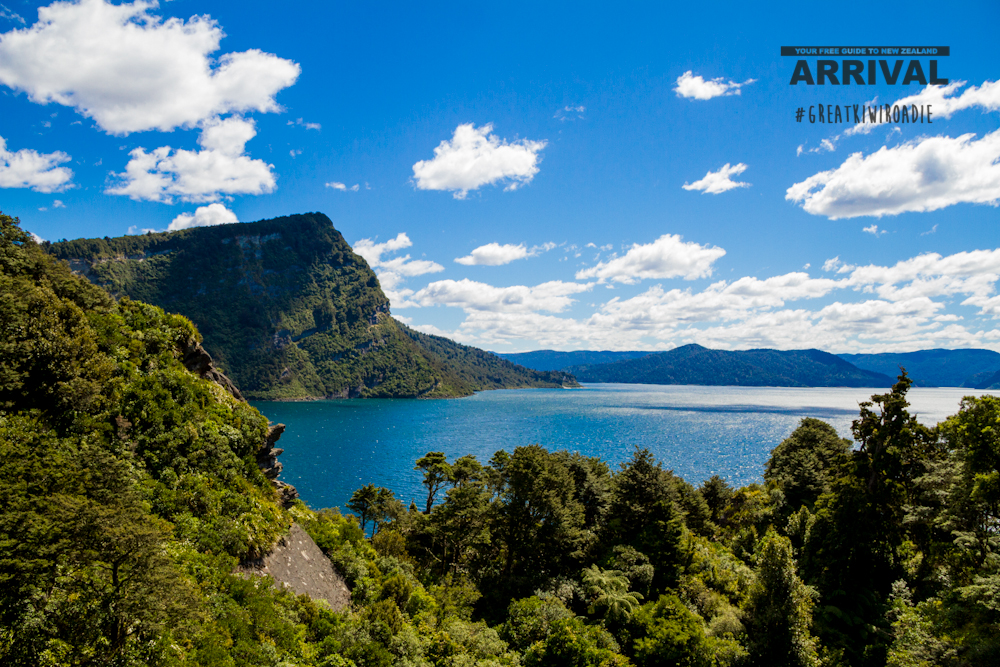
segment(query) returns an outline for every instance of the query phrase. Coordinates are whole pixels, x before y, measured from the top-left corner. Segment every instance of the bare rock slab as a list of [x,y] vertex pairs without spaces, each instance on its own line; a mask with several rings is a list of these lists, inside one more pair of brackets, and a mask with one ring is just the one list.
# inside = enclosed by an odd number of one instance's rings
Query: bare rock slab
[[274,548],[270,553],[259,559],[246,563],[240,567],[240,571],[247,574],[271,576],[279,585],[283,585],[298,594],[306,594],[314,600],[326,600],[334,611],[342,611],[350,605],[350,592],[345,582],[327,557],[304,529],[294,522],[289,532]]

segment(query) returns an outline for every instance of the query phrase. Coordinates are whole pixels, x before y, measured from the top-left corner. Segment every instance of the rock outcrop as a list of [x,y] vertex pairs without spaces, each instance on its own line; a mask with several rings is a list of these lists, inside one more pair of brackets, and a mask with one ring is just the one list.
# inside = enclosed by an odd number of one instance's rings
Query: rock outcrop
[[336,571],[328,558],[299,524],[293,523],[289,532],[273,549],[270,553],[261,558],[242,564],[238,571],[246,576],[271,576],[277,583],[286,587],[298,594],[306,594],[314,600],[326,600],[334,611],[342,611],[350,605],[350,591],[343,579]]
[[[264,441],[256,454],[256,463],[278,492],[280,500],[285,507],[289,507],[298,496],[297,490],[292,486],[276,479],[284,467],[276,459],[284,450],[274,446],[285,429],[285,425],[271,423]],[[238,400],[246,402],[238,388],[228,377],[215,367],[212,357],[197,340],[190,338],[181,347],[182,362],[189,371],[201,377],[215,382]]]
[[212,357],[197,340],[190,338],[181,346],[182,362],[187,369],[201,377],[215,382],[240,401],[245,400],[238,388],[229,378],[215,367]]

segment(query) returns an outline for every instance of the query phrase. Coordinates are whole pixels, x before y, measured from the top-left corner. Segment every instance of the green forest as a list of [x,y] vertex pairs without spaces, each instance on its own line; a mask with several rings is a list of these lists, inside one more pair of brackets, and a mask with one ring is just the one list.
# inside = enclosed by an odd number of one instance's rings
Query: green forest
[[[958,413],[931,429],[908,413],[905,371],[888,392],[862,404],[849,441],[821,420],[807,419],[773,450],[759,483],[735,489],[716,476],[695,488],[637,444],[631,459],[616,470],[600,459],[516,442],[486,461],[429,452],[413,464],[426,486],[427,498],[406,508],[389,489],[363,485],[343,509],[312,510],[300,501],[284,503],[255,460],[268,435],[268,419],[225,388],[186,369],[182,356],[201,336],[189,319],[126,297],[116,300],[46,253],[9,217],[0,215],[0,659],[3,665],[442,666],[705,666],[838,665],[846,666],[1000,665],[1000,398],[965,398]],[[306,530],[348,582],[353,603],[342,612],[235,570],[239,563],[267,552],[295,521]]]

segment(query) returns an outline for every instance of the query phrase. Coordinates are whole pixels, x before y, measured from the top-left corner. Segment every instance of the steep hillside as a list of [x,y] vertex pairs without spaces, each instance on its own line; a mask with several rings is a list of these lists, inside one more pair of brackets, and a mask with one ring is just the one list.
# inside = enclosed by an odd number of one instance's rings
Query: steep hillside
[[582,382],[758,386],[825,386],[878,387],[891,386],[892,382],[889,376],[859,369],[834,355],[817,350],[782,351],[765,349],[742,351],[712,350],[694,344],[639,358],[592,366],[575,366],[567,368]]
[[904,367],[916,386],[942,386],[980,388],[980,384],[991,376],[1000,371],[1000,353],[982,349],[961,349],[955,350],[934,349],[905,353],[855,354],[837,355],[860,368],[890,375],[898,374],[900,367]]
[[190,317],[204,336],[206,349],[251,399],[287,399],[317,397],[437,397],[466,395],[481,389],[573,385],[572,377],[539,373],[515,366],[491,354],[482,352],[471,369],[462,365],[471,358],[466,348],[444,339],[416,336],[406,331],[390,316],[389,303],[366,261],[355,253],[325,215],[313,213],[256,222],[116,238],[86,239],[52,244],[47,251],[113,294],[138,299]]
[[524,353],[496,353],[501,357],[530,369],[555,371],[564,369],[571,366],[590,366],[609,363],[646,356],[656,352],[646,351],[626,351],[622,352],[585,350],[571,351],[538,350]]

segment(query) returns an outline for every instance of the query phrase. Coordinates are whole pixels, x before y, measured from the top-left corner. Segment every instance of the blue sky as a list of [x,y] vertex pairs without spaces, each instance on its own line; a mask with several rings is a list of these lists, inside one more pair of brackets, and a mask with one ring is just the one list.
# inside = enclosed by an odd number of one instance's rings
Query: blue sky
[[[419,329],[500,352],[539,349],[665,349],[691,342],[725,349],[817,347],[838,353],[980,346],[1000,351],[1000,208],[1000,56],[997,52],[1000,6],[996,2],[875,4],[768,3],[766,11],[740,3],[641,4],[573,3],[298,3],[220,2],[108,3],[98,0],[50,4],[0,0],[0,208],[43,239],[109,236],[322,211],[374,267],[398,317]],[[789,85],[796,58],[779,56],[781,45],[950,46],[952,55],[936,59],[949,87],[911,85]],[[830,125],[794,121],[797,107],[899,102],[932,107],[934,124]]]

